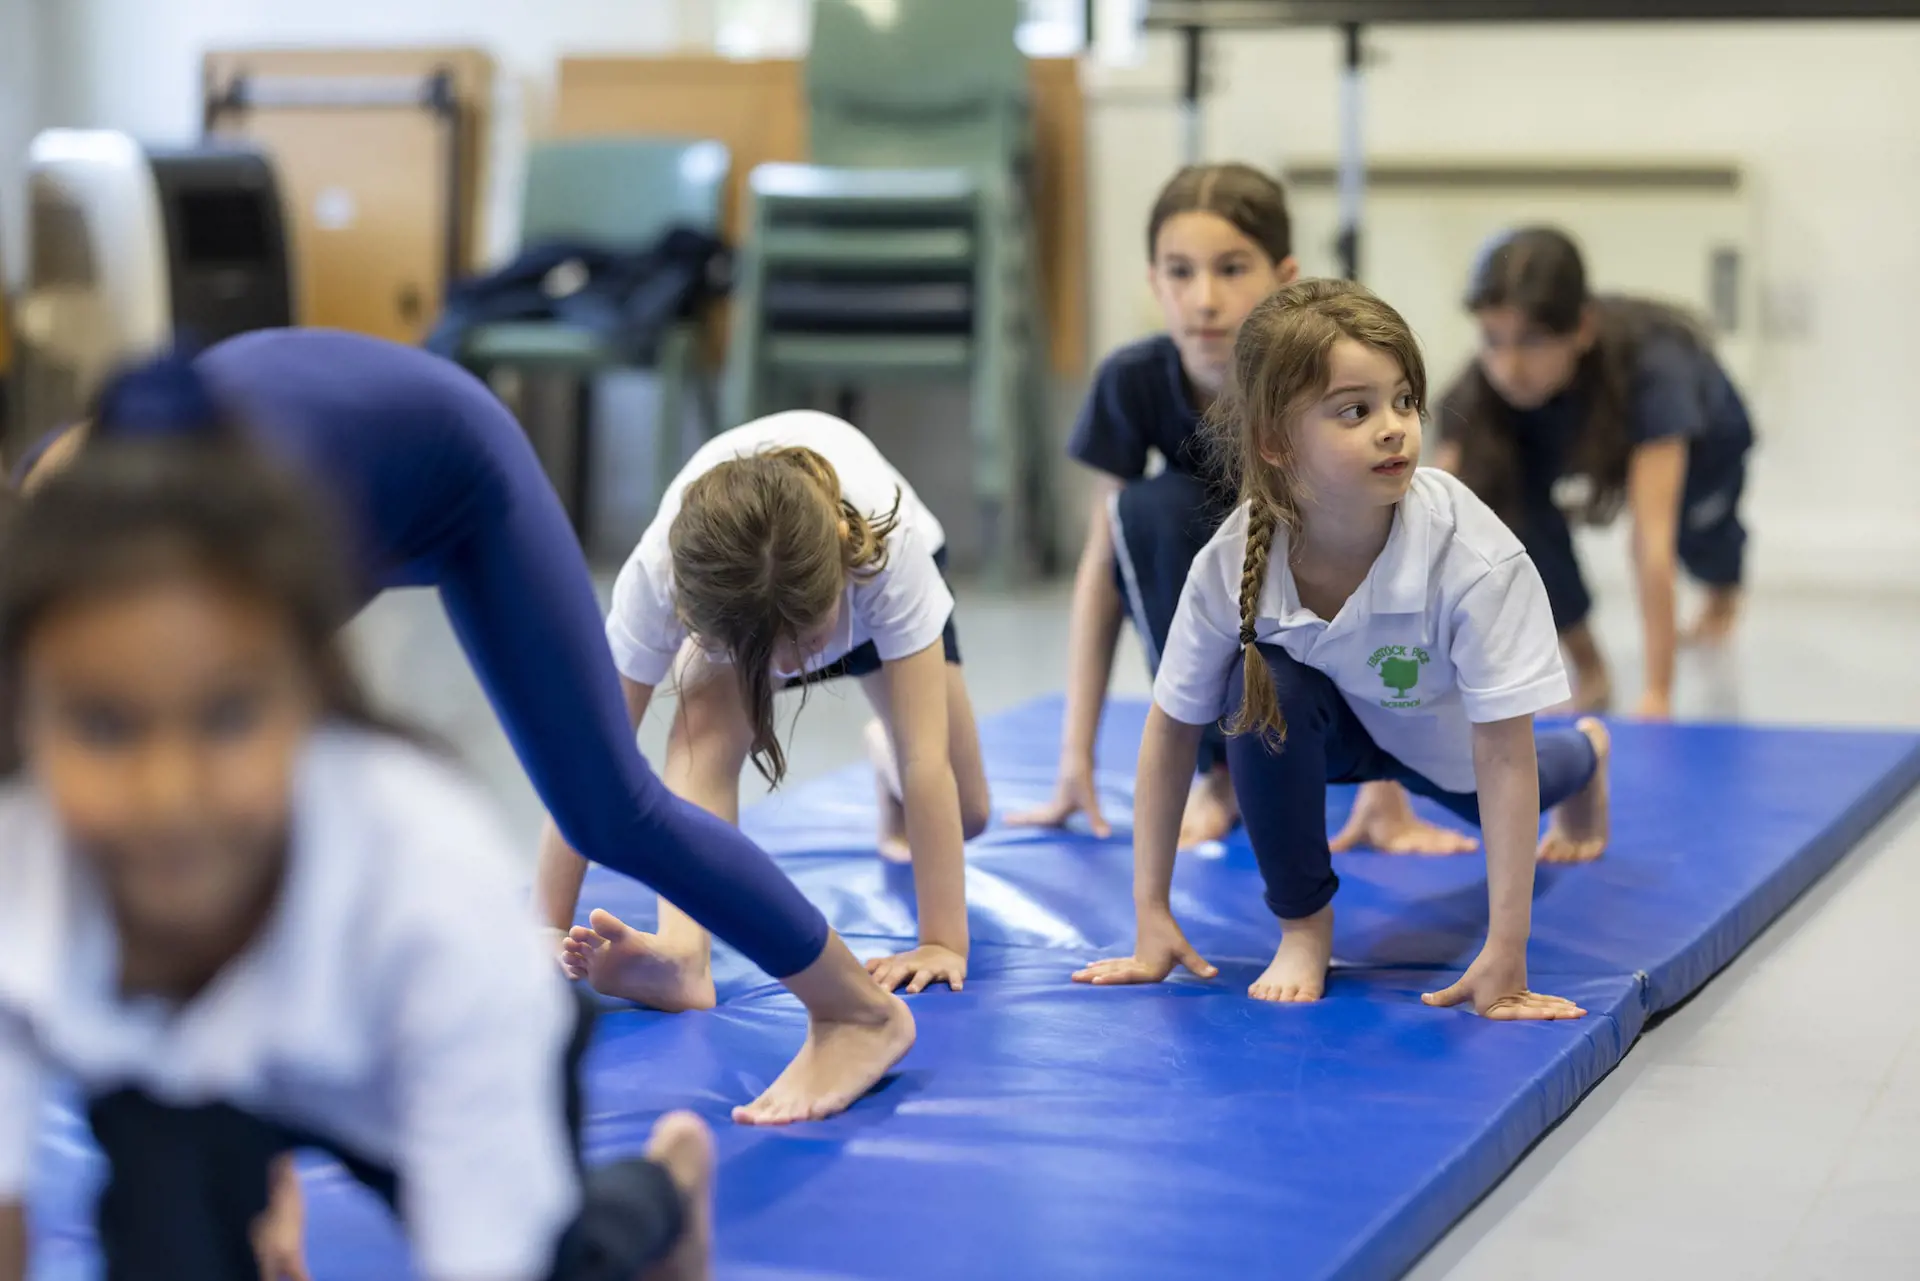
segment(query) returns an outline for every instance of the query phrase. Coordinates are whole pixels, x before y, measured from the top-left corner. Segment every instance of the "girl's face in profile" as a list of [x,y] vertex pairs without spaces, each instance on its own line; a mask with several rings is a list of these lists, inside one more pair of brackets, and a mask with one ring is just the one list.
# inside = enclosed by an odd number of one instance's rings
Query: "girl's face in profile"
[[81,856],[98,873],[124,929],[158,940],[216,937],[248,918],[283,867],[297,758],[317,719],[319,702],[311,672],[288,619],[271,605],[184,569],[119,590],[76,597],[53,607],[26,638],[21,661],[20,737],[25,758]]

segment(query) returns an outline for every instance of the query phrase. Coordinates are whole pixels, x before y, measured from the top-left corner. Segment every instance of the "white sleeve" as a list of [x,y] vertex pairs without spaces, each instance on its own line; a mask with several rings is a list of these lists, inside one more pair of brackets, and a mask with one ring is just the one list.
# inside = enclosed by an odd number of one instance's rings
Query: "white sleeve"
[[955,606],[953,596],[933,560],[934,552],[916,526],[909,524],[897,529],[889,540],[887,563],[879,575],[854,596],[863,611],[865,624],[881,660],[888,663],[915,654],[939,640]]
[[0,1205],[24,1199],[40,1117],[42,1075],[40,1057],[25,1027],[11,1014],[0,1012]]
[[1533,561],[1522,553],[1495,565],[1463,594],[1454,610],[1450,657],[1455,669],[1463,706],[1470,722],[1484,723],[1537,713],[1567,701],[1572,695],[1544,586]]
[[647,567],[644,540],[623,567],[615,582],[605,630],[617,670],[632,682],[657,687],[668,675],[686,634],[676,612],[669,583]]
[[1191,725],[1206,725],[1224,716],[1233,663],[1240,654],[1238,608],[1234,593],[1239,574],[1236,564],[1232,583],[1222,577],[1223,557],[1216,552],[1223,545],[1216,540],[1197,557],[1184,584],[1153,685],[1153,700],[1170,718]]
[[573,1031],[574,1003],[556,967],[537,941],[535,923],[513,887],[509,849],[475,798],[459,809],[448,807],[430,839],[446,842],[466,872],[440,885],[441,899],[407,915],[416,932],[394,972],[392,1028],[397,1105],[396,1163],[402,1191],[401,1209],[422,1275],[432,1278],[545,1276],[560,1236],[579,1208],[581,1194],[564,1109],[564,1056]]

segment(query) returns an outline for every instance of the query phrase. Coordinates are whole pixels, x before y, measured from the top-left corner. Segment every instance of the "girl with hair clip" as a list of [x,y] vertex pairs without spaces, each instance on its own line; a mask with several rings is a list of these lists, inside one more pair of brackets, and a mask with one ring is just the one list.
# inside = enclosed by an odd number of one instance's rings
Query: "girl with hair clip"
[[580,1165],[578,1072],[591,1012],[558,975],[516,884],[512,856],[481,797],[441,761],[372,714],[336,637],[349,600],[332,533],[302,487],[247,449],[167,440],[94,447],[9,512],[0,533],[0,848],[0,1281],[27,1276],[26,1200],[46,1084],[69,1078],[106,1165],[95,1221],[107,1279],[305,1280],[295,1148],[324,1148],[400,1212],[420,1275],[433,1281],[688,1281],[706,1276],[712,1137],[690,1113],[662,1118],[643,1158],[588,1171]]
[[[1119,349],[1100,365],[1068,446],[1071,455],[1094,471],[1093,501],[1073,592],[1066,705],[1056,796],[1047,805],[1008,818],[1013,825],[1058,826],[1082,812],[1096,837],[1111,834],[1094,787],[1094,749],[1122,619],[1131,618],[1152,671],[1157,671],[1189,567],[1233,504],[1211,477],[1201,441],[1201,418],[1223,391],[1239,326],[1257,302],[1297,277],[1285,191],[1272,177],[1244,163],[1185,166],[1163,186],[1147,221],[1148,282],[1166,321],[1165,331]],[[1221,735],[1213,726],[1204,733],[1178,839],[1182,849],[1225,836],[1240,820]],[[1333,840],[1336,851],[1368,843],[1382,848],[1447,852],[1461,847],[1459,834],[1420,821],[1404,806],[1386,822],[1351,825]],[[1150,458],[1158,454],[1164,468],[1149,476]]]
[[1592,296],[1579,249],[1563,231],[1533,226],[1497,237],[1475,264],[1465,298],[1480,330],[1480,352],[1443,400],[1438,422],[1445,439],[1441,460],[1517,531],[1543,577],[1563,647],[1573,667],[1575,710],[1600,713],[1611,703],[1611,681],[1587,621],[1592,602],[1581,575],[1561,491],[1570,480],[1580,486],[1571,510],[1585,524],[1608,524],[1625,506],[1633,523],[1633,561],[1644,635],[1645,685],[1635,710],[1641,717],[1670,717],[1675,651],[1681,639],[1674,607],[1680,565],[1708,589],[1704,611],[1685,639],[1709,643],[1729,636],[1737,617],[1746,537],[1738,511],[1754,434],[1746,408],[1698,322],[1671,306],[1647,300]]
[[[774,712],[775,692],[857,677],[876,715],[866,732],[882,817],[879,853],[913,865],[921,946],[867,965],[881,987],[917,993],[936,981],[961,989],[968,955],[963,842],[985,830],[990,799],[971,705],[962,673],[941,526],[903,477],[856,427],[824,413],[793,410],[730,430],[701,447],[674,481],[615,584],[606,630],[636,728],[660,683],[671,675],[679,692],[664,774],[677,793],[732,824],[739,818],[739,778],[748,759],[776,786],[787,769]],[[676,975],[683,1006],[714,1003],[708,934],[662,892],[658,938],[639,934],[607,912],[597,910],[566,944],[568,972],[618,994],[631,966],[650,980],[664,969]],[[580,865],[549,845],[542,880],[554,885],[577,877]]]
[[[857,1100],[909,1050],[914,1023],[903,1002],[876,989],[858,960],[768,856],[732,826],[673,796],[639,753],[610,659],[591,577],[564,513],[520,426],[484,385],[456,366],[418,350],[346,333],[294,329],[250,334],[219,344],[191,362],[162,361],[111,384],[92,422],[60,432],[22,462],[23,483],[30,491],[96,440],[203,432],[246,438],[312,482],[332,512],[348,547],[355,609],[392,586],[433,586],[514,749],[551,816],[545,843],[568,841],[594,859],[662,891],[800,997],[810,1013],[808,1036],[797,1057],[760,1097],[734,1112],[741,1123],[781,1123],[830,1116]],[[573,918],[584,868],[560,864],[561,882],[536,885],[540,911],[560,947]],[[618,995],[663,1008],[685,1008],[676,970],[630,965]]]
[[[1226,752],[1245,827],[1283,936],[1272,963],[1249,988],[1256,1000],[1313,1001],[1322,995],[1332,951],[1334,876],[1325,823],[1328,784],[1393,779],[1482,827],[1487,854],[1490,921],[1485,947],[1457,983],[1422,999],[1500,1019],[1570,1018],[1584,1013],[1568,1001],[1528,991],[1526,956],[1535,858],[1591,859],[1607,841],[1606,730],[1594,719],[1568,729],[1535,731],[1533,715],[1567,698],[1568,687],[1540,578],[1517,540],[1466,487],[1444,472],[1418,469],[1426,388],[1422,356],[1402,316],[1358,285],[1317,279],[1288,286],[1252,310],[1235,344],[1232,381],[1210,417],[1242,500],[1193,563],[1163,657],[1140,753],[1135,801],[1135,955],[1092,963],[1073,977],[1094,984],[1159,982],[1179,963],[1205,979],[1218,973],[1189,944],[1169,906],[1182,794],[1204,727],[1226,715]],[[1541,811],[1553,810],[1551,830],[1538,839]]]

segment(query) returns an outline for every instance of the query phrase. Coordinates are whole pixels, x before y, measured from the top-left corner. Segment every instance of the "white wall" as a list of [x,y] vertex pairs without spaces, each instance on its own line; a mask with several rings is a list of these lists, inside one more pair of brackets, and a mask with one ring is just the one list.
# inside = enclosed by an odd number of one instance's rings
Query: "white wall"
[[[1912,492],[1920,466],[1920,411],[1904,377],[1915,332],[1908,311],[1920,288],[1920,25],[1658,25],[1627,27],[1383,29],[1373,34],[1367,129],[1374,153],[1399,157],[1649,158],[1719,156],[1739,163],[1757,186],[1768,358],[1750,393],[1765,439],[1751,504],[1760,574],[1779,579],[1880,581],[1920,591],[1920,506]],[[490,46],[505,68],[488,242],[508,244],[520,146],[546,106],[554,60],[566,52],[651,50],[712,40],[714,0],[42,0],[43,121],[119,126],[153,138],[189,138],[197,128],[197,58],[209,44],[470,41]],[[1180,158],[1172,39],[1153,36],[1144,66],[1123,72],[1091,70],[1090,157],[1095,350],[1139,332],[1143,221],[1154,190]],[[1273,164],[1288,156],[1326,157],[1335,149],[1337,38],[1329,31],[1242,34],[1216,39],[1205,131],[1208,155]],[[889,395],[873,403],[909,423],[883,441],[916,479],[964,474],[964,412],[947,396],[915,414]],[[7,21],[31,0],[0,0],[0,72],[11,72]],[[929,494],[964,527],[965,494]]]
[[[0,0],[0,160],[10,165],[15,157],[22,157],[42,121],[40,58],[42,39],[37,0]],[[4,169],[0,169],[0,287],[19,277],[22,267],[24,210],[19,182],[9,180]]]
[[[1920,591],[1920,409],[1905,377],[1916,335],[1912,301],[1920,292],[1920,24],[1666,24],[1554,28],[1390,28],[1372,32],[1366,127],[1370,151],[1399,158],[1629,159],[1723,157],[1739,163],[1757,186],[1766,366],[1749,391],[1764,439],[1750,505],[1759,573],[1778,580],[1878,582]],[[1204,132],[1207,155],[1273,164],[1288,156],[1328,157],[1336,148],[1339,42],[1332,31],[1242,34],[1215,40]],[[1096,322],[1109,340],[1135,329],[1142,215],[1163,170],[1142,157],[1178,155],[1176,113],[1140,102],[1143,90],[1174,85],[1173,40],[1155,36],[1144,67],[1120,75],[1096,126]]]

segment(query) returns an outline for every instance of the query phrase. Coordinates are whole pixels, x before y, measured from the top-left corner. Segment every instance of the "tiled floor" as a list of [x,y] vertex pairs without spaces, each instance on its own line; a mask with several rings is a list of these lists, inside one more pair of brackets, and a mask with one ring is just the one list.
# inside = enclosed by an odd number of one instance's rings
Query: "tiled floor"
[[[1870,1280],[1920,1277],[1920,999],[1905,980],[1920,964],[1920,799],[1909,803],[1694,1001],[1648,1032],[1624,1063],[1414,1270],[1423,1281],[1533,1281],[1540,1278]],[[1909,661],[1920,632],[1920,602],[1759,593],[1737,646],[1722,656],[1683,663],[1678,711],[1684,716],[1796,723],[1920,724],[1920,665]],[[455,742],[491,784],[529,850],[541,814],[429,595],[405,592],[379,602],[355,630],[376,685],[396,704]],[[960,616],[971,690],[983,714],[1062,687],[1067,599],[1063,586],[994,596],[962,588]],[[795,782],[856,760],[865,708],[856,691],[817,691],[797,726],[791,757]],[[1617,588],[1599,618],[1623,691],[1637,689],[1635,617]],[[1148,683],[1130,638],[1117,664],[1116,690],[1144,694]],[[642,746],[658,761],[668,716],[656,711],[642,731]],[[744,800],[759,789],[749,773]]]

